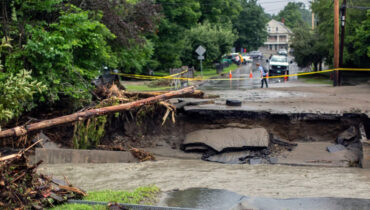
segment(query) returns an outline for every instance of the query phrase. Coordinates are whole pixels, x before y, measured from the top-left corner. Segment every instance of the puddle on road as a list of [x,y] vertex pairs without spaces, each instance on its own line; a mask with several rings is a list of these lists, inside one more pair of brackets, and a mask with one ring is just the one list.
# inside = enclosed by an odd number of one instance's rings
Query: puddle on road
[[161,204],[165,206],[202,209],[226,210],[257,209],[281,209],[310,210],[314,209],[337,210],[347,210],[351,209],[356,210],[366,210],[370,209],[370,199],[342,198],[331,198],[327,197],[317,198],[302,198],[282,199],[251,197],[246,197],[230,191],[225,190],[202,188],[191,188],[183,191],[174,191],[167,193],[165,198],[162,200]]
[[239,203],[244,196],[238,194],[230,191],[225,190],[202,188],[190,188],[190,189],[179,191],[173,191],[168,193],[162,202],[164,206],[175,207],[193,208],[200,209],[230,209],[230,207],[234,206]]

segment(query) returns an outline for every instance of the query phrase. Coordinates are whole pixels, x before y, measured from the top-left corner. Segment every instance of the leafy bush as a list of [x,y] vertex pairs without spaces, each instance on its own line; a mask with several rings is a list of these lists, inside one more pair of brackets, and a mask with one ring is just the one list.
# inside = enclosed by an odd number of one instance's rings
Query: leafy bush
[[30,36],[23,48],[9,56],[7,62],[7,69],[22,69],[27,63],[29,69],[33,69],[32,76],[40,81],[48,87],[48,91],[45,96],[44,101],[51,103],[58,101],[61,96],[65,96],[72,100],[88,102],[90,98],[91,80],[97,76],[103,65],[115,66],[116,62],[115,58],[111,56],[111,51],[107,40],[116,38],[106,27],[106,26],[99,22],[103,14],[94,14],[94,16],[87,11],[83,11],[75,6],[70,5],[66,11],[60,11],[61,15],[56,22],[50,24],[40,21],[38,25],[29,24],[25,26],[26,31]]
[[34,107],[33,98],[34,94],[42,92],[46,90],[46,86],[39,82],[35,80],[31,77],[31,71],[22,70],[14,76],[13,72],[8,75],[4,73],[0,74],[0,109],[0,125],[3,125],[10,120],[14,118],[19,116],[25,111],[27,111]]

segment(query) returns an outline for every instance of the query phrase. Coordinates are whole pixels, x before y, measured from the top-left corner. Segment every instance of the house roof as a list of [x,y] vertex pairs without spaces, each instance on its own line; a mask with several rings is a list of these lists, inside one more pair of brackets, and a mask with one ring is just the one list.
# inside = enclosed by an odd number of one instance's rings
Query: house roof
[[281,22],[273,19],[271,19],[268,23],[269,26],[273,25],[277,25],[280,26],[280,27],[285,29],[287,33],[293,33],[290,28],[289,28]]

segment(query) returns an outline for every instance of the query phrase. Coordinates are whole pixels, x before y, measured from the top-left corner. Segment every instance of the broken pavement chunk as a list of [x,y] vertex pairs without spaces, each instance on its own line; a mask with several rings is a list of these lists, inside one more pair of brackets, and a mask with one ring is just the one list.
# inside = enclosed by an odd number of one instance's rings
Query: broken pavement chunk
[[327,147],[328,152],[332,153],[344,150],[346,150],[346,146],[345,148],[344,146],[340,144],[335,144],[337,145],[331,145]]
[[183,148],[185,148],[189,145],[205,145],[210,147],[218,152],[229,149],[234,149],[257,148],[264,148],[268,147],[269,143],[269,135],[266,129],[262,128],[245,129],[235,128],[225,128],[223,129],[204,129],[195,131],[187,134],[185,140],[183,144]]
[[250,165],[257,165],[262,164],[262,159],[260,158],[253,158],[249,160]]
[[277,164],[278,162],[278,158],[276,157],[270,157],[269,160],[270,163],[273,164]]
[[350,127],[338,135],[337,139],[337,143],[340,144],[347,146],[350,142],[356,140],[358,135],[357,134],[357,128],[356,130],[355,126],[352,126]]
[[246,163],[247,156],[248,157],[252,157],[253,155],[251,151],[245,150],[246,151],[232,152],[227,152],[215,154],[205,158],[202,158],[207,161],[223,163],[228,164],[242,164]]

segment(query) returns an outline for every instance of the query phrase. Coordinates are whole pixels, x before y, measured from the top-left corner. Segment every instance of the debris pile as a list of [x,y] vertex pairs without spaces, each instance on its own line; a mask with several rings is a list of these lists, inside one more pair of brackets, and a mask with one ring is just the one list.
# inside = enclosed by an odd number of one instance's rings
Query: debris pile
[[141,161],[139,162],[142,162],[150,160],[156,160],[156,159],[153,154],[150,153],[136,148],[131,148],[130,151],[133,155],[135,157]]
[[68,199],[74,198],[75,200],[87,195],[84,191],[65,183],[61,181],[54,180],[49,177],[42,175],[36,173],[36,169],[41,163],[41,161],[31,166],[27,164],[27,159],[22,151],[22,153],[6,156],[0,158],[0,209],[41,209],[62,203]]

